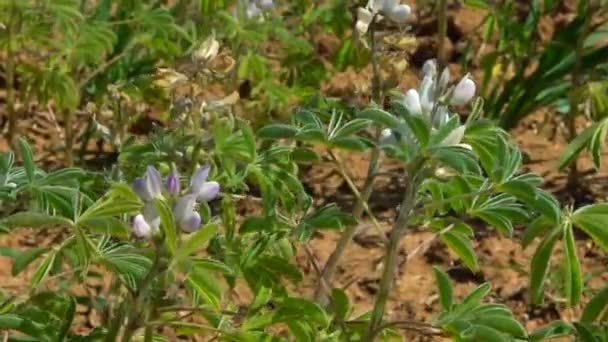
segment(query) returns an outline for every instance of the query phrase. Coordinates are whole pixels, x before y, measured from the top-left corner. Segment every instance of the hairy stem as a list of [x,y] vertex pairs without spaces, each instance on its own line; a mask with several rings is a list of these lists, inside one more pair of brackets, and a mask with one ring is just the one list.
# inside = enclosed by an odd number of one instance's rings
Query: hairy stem
[[[588,5],[586,13],[584,14],[584,21],[582,31],[580,35],[578,35],[575,51],[575,64],[572,73],[572,87],[574,91],[570,97],[570,112],[567,118],[568,139],[571,143],[577,136],[576,123],[576,119],[579,113],[578,106],[579,108],[580,99],[575,92],[582,85],[582,77],[581,73],[583,52],[584,48],[584,42],[589,32],[592,14],[593,14],[592,10],[593,6]],[[575,157],[574,162],[570,163],[567,181],[567,186],[570,190],[576,188],[578,184],[578,161]]]
[[[337,268],[339,260],[354,236],[358,225],[354,225],[346,228],[342,233],[333,252],[330,255],[322,271],[320,280],[315,292],[315,300],[325,304],[327,300],[322,284],[326,284],[331,285],[331,281]],[[370,153],[370,162],[368,168],[367,176],[362,190],[353,209],[353,216],[357,221],[360,220],[367,206],[368,201],[373,189],[374,181],[380,165],[380,147],[374,147]],[[371,60],[373,73],[372,80],[372,99],[377,105],[382,106],[381,82],[377,57],[377,46],[375,36],[375,18],[371,21],[369,33],[371,42]],[[379,131],[375,135],[379,135]]]
[[398,215],[393,227],[389,240],[384,259],[383,273],[380,282],[378,293],[377,293],[370,321],[364,341],[373,342],[376,335],[380,332],[386,304],[390,290],[392,286],[395,274],[397,263],[399,242],[407,229],[409,220],[411,216],[416,203],[416,192],[421,178],[419,174],[424,162],[424,158],[416,158],[408,169],[408,182],[404,197],[400,207]]
[[447,58],[445,48],[445,43],[447,35],[447,0],[439,0],[437,5],[438,21],[438,31],[437,52],[438,66],[440,71],[447,66]]
[[17,133],[17,115],[15,107],[15,59],[13,45],[14,31],[15,27],[14,19],[16,16],[15,4],[13,0],[11,3],[9,19],[6,28],[7,32],[6,55],[6,70],[5,74],[7,89],[7,96],[6,101],[9,125],[7,136],[8,143],[12,146],[14,143]]
[[65,160],[67,167],[72,167],[74,164],[73,156],[74,142],[73,119],[74,113],[72,109],[68,109],[64,111],[65,140]]

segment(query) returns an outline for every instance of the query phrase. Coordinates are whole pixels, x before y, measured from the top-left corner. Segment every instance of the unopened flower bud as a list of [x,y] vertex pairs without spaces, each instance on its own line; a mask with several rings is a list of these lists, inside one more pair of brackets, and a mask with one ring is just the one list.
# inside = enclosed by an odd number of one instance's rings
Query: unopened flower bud
[[139,238],[147,238],[151,236],[152,232],[152,230],[150,226],[146,221],[143,215],[139,214],[133,219],[133,223],[132,227],[134,235]]
[[273,8],[274,7],[274,3],[273,0],[257,0],[256,3],[257,6],[261,9],[265,11],[267,11]]
[[166,186],[168,193],[174,196],[179,194],[180,190],[180,185],[179,176],[177,172],[178,171],[171,171],[171,172],[167,177],[166,182]]
[[436,60],[434,59],[428,59],[424,64],[422,70],[422,78],[427,77],[425,76],[435,77],[437,70]]
[[216,41],[214,37],[210,37],[202,43],[198,49],[193,52],[192,57],[195,61],[202,63],[206,63],[212,61],[217,55],[219,51],[219,44],[217,40]]
[[357,17],[356,29],[360,35],[364,35],[366,33],[373,18],[373,14],[368,10],[362,7],[358,8]]
[[409,17],[411,13],[411,8],[407,5],[402,4],[404,5],[399,5],[395,7],[389,12],[387,13],[387,17],[391,20],[399,24],[402,24],[406,22]]
[[469,77],[467,74],[455,87],[450,100],[450,104],[456,106],[462,106],[466,104],[474,97],[476,89],[475,83]]
[[439,79],[438,88],[440,95],[448,88],[448,83],[449,85],[451,77],[450,75],[450,71],[448,67],[445,67],[442,72]]
[[393,132],[390,128],[386,128],[381,131],[380,135],[379,140],[380,145],[390,145],[396,143],[396,140]]
[[421,105],[420,98],[418,91],[414,89],[411,89],[406,92],[404,99],[404,105],[411,115],[421,115],[422,113],[422,109]]

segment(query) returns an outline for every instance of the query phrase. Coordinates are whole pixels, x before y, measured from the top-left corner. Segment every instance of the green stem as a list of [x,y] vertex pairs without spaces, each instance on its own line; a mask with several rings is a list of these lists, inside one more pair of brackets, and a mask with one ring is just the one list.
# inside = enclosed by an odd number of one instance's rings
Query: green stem
[[[328,301],[322,284],[330,285],[338,265],[338,261],[355,235],[357,225],[353,225],[346,228],[342,233],[333,251],[330,255],[322,270],[320,279],[315,292],[315,300],[324,304]],[[374,182],[380,163],[380,147],[374,147],[370,154],[370,162],[368,168],[367,176],[362,190],[353,209],[353,217],[358,221],[361,219],[373,190]],[[375,36],[375,18],[372,19],[369,32],[371,43],[371,60],[373,73],[372,78],[372,99],[377,105],[382,106],[381,82],[379,73],[379,69],[376,52],[377,46]],[[379,135],[379,131],[375,135]]]
[[409,180],[402,203],[400,207],[398,216],[393,226],[384,258],[383,272],[367,332],[366,337],[363,341],[373,342],[380,329],[384,315],[385,308],[389,293],[393,283],[397,263],[399,242],[407,229],[409,220],[411,216],[416,203],[416,194],[420,180],[420,171],[424,163],[425,159],[421,157],[413,161],[409,168],[408,176]]
[[13,41],[15,25],[13,19],[17,16],[15,3],[14,0],[11,3],[9,21],[6,28],[7,30],[6,57],[7,55],[6,68],[7,98],[6,98],[9,126],[7,136],[7,140],[10,145],[13,145],[17,134],[17,115],[15,107],[15,59],[13,45]]
[[447,66],[447,58],[445,48],[445,43],[447,35],[447,0],[439,0],[437,9],[438,15],[438,33],[437,52],[438,66],[440,71]]

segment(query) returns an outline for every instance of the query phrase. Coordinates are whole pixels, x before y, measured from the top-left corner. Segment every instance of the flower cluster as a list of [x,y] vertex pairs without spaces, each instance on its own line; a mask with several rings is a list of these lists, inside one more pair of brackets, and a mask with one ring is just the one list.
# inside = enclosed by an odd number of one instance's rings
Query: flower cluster
[[247,18],[253,18],[258,16],[262,14],[263,12],[271,10],[274,6],[274,0],[246,0],[246,14]]
[[[463,106],[470,102],[474,96],[476,91],[476,86],[474,82],[467,73],[455,86],[450,86],[451,78],[449,70],[447,67],[438,75],[436,61],[430,60],[424,64],[422,72],[422,81],[418,89],[411,89],[406,92],[403,98],[402,103],[411,115],[415,115],[421,117],[432,125],[433,129],[437,129],[447,123],[454,114],[450,113],[449,106]],[[382,132],[381,139],[383,144],[388,144],[393,143],[399,138],[411,143],[413,139],[410,129],[404,122],[397,130],[386,129]],[[466,127],[462,125],[455,129],[443,140],[442,145],[459,145],[463,137]]]
[[364,7],[358,8],[356,28],[358,32],[362,35],[366,33],[375,16],[378,15],[382,15],[394,22],[400,24],[405,23],[411,13],[411,8],[407,5],[403,4],[399,4],[399,0],[369,0],[368,4]]
[[[165,191],[170,197],[175,199],[175,205],[173,210],[173,214],[176,221],[181,229],[186,232],[193,232],[199,229],[201,225],[201,218],[199,213],[194,210],[197,202],[207,202],[217,197],[221,188],[218,183],[213,181],[207,181],[210,169],[209,167],[205,166],[198,169],[191,178],[189,190],[187,193],[180,196],[180,182],[178,172],[172,171],[165,180]],[[136,215],[133,221],[133,232],[135,236],[142,238],[146,238],[151,236],[159,231],[160,222],[160,216],[154,204],[154,199],[163,197],[163,191],[162,180],[159,171],[152,166],[148,166],[143,177],[137,178],[133,184],[133,189],[136,193],[144,202],[142,213]]]

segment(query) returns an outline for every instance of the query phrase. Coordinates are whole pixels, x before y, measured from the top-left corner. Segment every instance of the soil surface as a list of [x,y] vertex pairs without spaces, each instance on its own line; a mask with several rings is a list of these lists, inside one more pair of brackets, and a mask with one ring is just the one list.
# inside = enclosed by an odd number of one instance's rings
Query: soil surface
[[[547,295],[546,304],[539,307],[532,307],[528,300],[528,271],[535,244],[524,250],[517,239],[521,226],[513,238],[505,237],[487,227],[480,226],[476,232],[475,247],[481,268],[479,274],[473,274],[429,232],[422,230],[411,231],[402,240],[399,253],[402,259],[386,312],[392,320],[430,321],[439,308],[432,266],[439,266],[449,273],[455,285],[455,295],[460,298],[473,288],[486,281],[492,283],[492,293],[488,300],[509,305],[520,320],[530,330],[556,319],[573,320],[578,318],[591,291],[608,284],[608,256],[593,245],[587,237],[578,235],[577,250],[586,279],[590,278],[581,305],[567,309],[559,295]],[[557,161],[566,144],[563,125],[557,120],[555,114],[542,109],[530,116],[512,131],[514,139],[526,154],[525,168],[544,176],[545,188],[556,193],[565,204],[581,205],[598,201],[605,201],[608,196],[608,166],[605,162],[599,170],[594,169],[588,157],[584,156],[579,162],[581,190],[574,193],[564,192],[565,174],[557,171]],[[368,219],[364,219],[361,223],[356,237],[343,256],[333,286],[345,288],[358,314],[370,310],[376,293],[381,270],[383,249],[379,243],[381,236]],[[318,205],[335,202],[346,210],[352,207],[353,198],[345,182],[334,168],[328,165],[316,165],[302,175]],[[399,182],[401,169],[394,163],[384,162],[370,205],[376,214],[385,233],[390,227],[404,186]],[[333,250],[338,237],[337,233],[317,233],[310,243],[308,253],[303,246],[298,250],[297,261],[306,278],[295,291],[312,296],[319,277],[313,263],[322,265]],[[483,17],[483,13],[455,6],[451,8],[449,53],[453,76],[461,73],[456,63],[463,48],[464,37],[473,34]],[[44,160],[56,154],[49,148],[60,144],[63,132],[60,124],[43,114],[32,112],[19,123],[23,131],[41,131],[35,135],[37,160]],[[433,30],[434,22],[420,17],[414,32],[419,40],[419,46],[411,55],[412,68],[399,82],[399,87],[405,89],[417,85],[416,70],[434,51]],[[341,94],[345,97],[362,97],[356,92],[365,84],[369,84],[370,70],[360,72],[348,71],[336,75],[322,87],[329,95]],[[26,248],[52,243],[57,237],[55,232],[25,229],[12,234],[0,236],[0,247]],[[0,283],[3,290],[12,293],[25,293],[32,270],[27,270],[24,277],[14,278],[10,274],[12,259],[0,256]],[[366,155],[349,153],[340,156],[351,171],[355,182],[360,186],[363,182],[367,169],[368,159]],[[441,341],[441,338],[408,333],[409,340],[430,341]],[[555,24],[549,20],[543,24],[543,35],[550,35]],[[563,263],[560,245],[552,260],[554,266]],[[549,290],[559,285],[559,277],[549,276]],[[100,284],[90,284],[79,291],[89,292]],[[330,49],[336,45],[328,38],[323,49]],[[0,138],[0,151],[7,150],[7,143]],[[93,323],[98,319],[89,315],[86,319]],[[545,114],[553,118],[546,123]],[[241,293],[245,301],[248,293]],[[83,321],[83,330],[88,323]],[[45,122],[42,127],[37,122]]]

